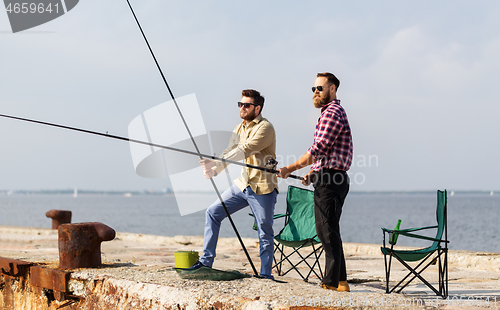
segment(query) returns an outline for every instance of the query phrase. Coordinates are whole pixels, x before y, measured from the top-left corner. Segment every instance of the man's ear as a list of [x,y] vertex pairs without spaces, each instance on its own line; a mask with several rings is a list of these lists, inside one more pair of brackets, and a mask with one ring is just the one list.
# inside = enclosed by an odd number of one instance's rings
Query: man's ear
[[257,105],[259,106],[255,106],[256,111],[258,107],[258,111],[257,115],[260,115],[262,107],[263,106]]

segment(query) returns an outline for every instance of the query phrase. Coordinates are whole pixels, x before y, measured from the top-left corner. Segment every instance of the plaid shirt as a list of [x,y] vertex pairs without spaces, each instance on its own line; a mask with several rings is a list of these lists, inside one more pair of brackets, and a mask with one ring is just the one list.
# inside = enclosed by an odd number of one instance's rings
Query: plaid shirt
[[353,146],[351,132],[347,116],[344,109],[340,104],[340,100],[334,99],[328,104],[322,107],[321,111],[321,115],[316,126],[313,145],[308,149],[308,153],[314,157],[316,161],[310,169],[318,171],[324,168],[346,171],[350,168],[352,162],[353,150]]

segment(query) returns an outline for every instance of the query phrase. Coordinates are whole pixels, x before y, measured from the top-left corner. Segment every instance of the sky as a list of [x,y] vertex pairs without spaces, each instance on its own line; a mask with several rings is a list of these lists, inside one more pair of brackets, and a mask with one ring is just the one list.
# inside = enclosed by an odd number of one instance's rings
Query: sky
[[[348,115],[353,136],[354,155],[351,173],[351,191],[476,190],[499,191],[500,115],[498,77],[500,70],[500,1],[253,1],[130,1],[174,95],[180,97],[195,93],[206,131],[231,131],[240,121],[237,105],[243,89],[252,88],[260,91],[266,98],[263,114],[276,128],[279,166],[289,164],[305,153],[312,143],[314,130],[320,111],[313,107],[311,87],[318,72],[332,72],[342,81],[337,94]],[[68,13],[50,22],[22,32],[12,33],[6,11],[0,9],[0,113],[82,128],[127,137],[129,123],[143,112],[170,100],[170,96],[150,54],[125,0],[110,1],[82,0]],[[145,178],[136,174],[128,142],[8,119],[0,118],[0,190],[78,189],[107,190],[159,190],[171,186],[168,178],[157,179]]]

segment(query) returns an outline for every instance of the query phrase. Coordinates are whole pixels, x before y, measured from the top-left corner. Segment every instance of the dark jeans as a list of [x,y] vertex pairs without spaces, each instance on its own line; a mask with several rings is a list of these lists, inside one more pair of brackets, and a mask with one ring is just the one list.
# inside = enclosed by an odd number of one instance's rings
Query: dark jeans
[[311,179],[315,188],[314,193],[315,215],[315,220],[318,237],[322,243],[324,250],[326,263],[324,277],[322,282],[331,286],[338,287],[338,282],[347,280],[346,268],[339,223],[342,211],[342,207],[349,190],[349,178],[346,172],[332,169],[323,169],[319,172],[315,172]]

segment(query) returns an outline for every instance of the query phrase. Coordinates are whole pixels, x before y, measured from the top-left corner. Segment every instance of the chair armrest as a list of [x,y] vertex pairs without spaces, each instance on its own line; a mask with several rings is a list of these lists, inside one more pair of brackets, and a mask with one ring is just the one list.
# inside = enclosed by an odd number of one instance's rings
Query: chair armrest
[[[273,220],[279,218],[288,216],[288,214],[277,214],[273,215]],[[253,230],[257,230],[257,225],[255,221],[254,220],[254,224],[252,228]],[[247,214],[251,216],[254,217],[253,213],[252,213]]]
[[[281,218],[282,217],[289,216],[286,214],[275,214],[274,216],[273,214],[273,219]],[[251,213],[248,214],[248,215],[253,217],[255,216]]]
[[422,230],[429,229],[438,228],[438,226],[426,226],[428,227],[413,228],[405,229],[397,230],[400,232],[410,232]]
[[410,232],[422,230],[429,229],[438,228],[438,226],[428,226],[426,227],[412,228],[406,229],[402,229],[398,230],[392,229],[382,228],[383,231],[389,233],[396,233],[401,234],[405,232]]
[[413,238],[428,240],[433,241],[444,242],[449,243],[449,241],[447,240],[438,239],[431,237],[418,235],[410,233],[404,232],[399,232],[401,231],[397,232],[401,235]]
[[288,216],[288,214],[275,214],[273,217],[273,219],[278,219],[279,218]]

